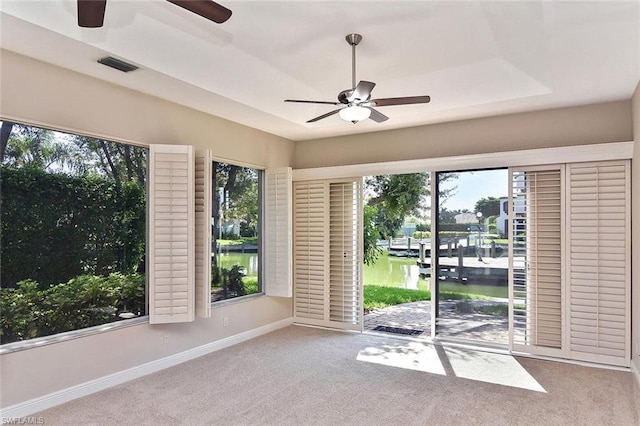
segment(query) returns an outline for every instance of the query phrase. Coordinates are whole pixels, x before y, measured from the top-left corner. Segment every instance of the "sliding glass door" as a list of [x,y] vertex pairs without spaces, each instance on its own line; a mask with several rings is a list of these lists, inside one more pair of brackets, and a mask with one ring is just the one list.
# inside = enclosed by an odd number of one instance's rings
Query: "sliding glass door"
[[508,171],[504,169],[454,172],[439,172],[435,174],[436,188],[434,212],[436,243],[431,247],[435,252],[432,257],[436,265],[432,288],[436,312],[435,335],[439,338],[481,341],[505,346],[508,342],[508,232],[507,224],[508,210]]

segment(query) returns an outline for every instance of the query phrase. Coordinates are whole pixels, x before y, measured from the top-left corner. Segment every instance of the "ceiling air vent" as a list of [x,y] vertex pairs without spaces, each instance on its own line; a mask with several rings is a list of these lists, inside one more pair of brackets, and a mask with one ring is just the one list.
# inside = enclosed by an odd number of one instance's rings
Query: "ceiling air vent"
[[130,72],[138,69],[138,67],[123,61],[109,56],[110,57],[105,57],[98,60],[97,62],[123,72]]

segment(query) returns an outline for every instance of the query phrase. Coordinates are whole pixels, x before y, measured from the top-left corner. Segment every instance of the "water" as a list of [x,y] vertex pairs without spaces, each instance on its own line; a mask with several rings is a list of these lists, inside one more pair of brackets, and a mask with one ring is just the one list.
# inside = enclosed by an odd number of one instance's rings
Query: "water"
[[[408,258],[389,256],[384,251],[378,258],[375,264],[371,265],[364,265],[364,284],[396,287],[412,289],[429,290],[429,278],[419,277],[419,269],[416,263],[417,258]],[[497,298],[508,298],[508,286],[502,286],[480,285],[471,283],[467,284],[447,281],[440,281],[440,291],[451,291],[461,293],[482,295]]]
[[386,252],[381,253],[374,265],[364,265],[363,276],[365,285],[374,285],[398,287],[412,289],[429,290],[429,280],[419,276],[419,269],[416,263],[417,258],[408,258],[388,256]]
[[246,276],[253,277],[258,277],[258,257],[257,253],[237,253],[231,252],[218,255],[219,266],[229,269],[235,265],[241,265],[245,270]]
[[[389,256],[384,251],[378,258],[374,265],[364,265],[363,269],[364,285],[371,285],[388,286],[412,289],[429,290],[429,278],[420,277],[415,258],[406,258]],[[497,286],[466,284],[441,281],[440,286],[441,290],[483,295],[491,297],[508,298],[508,288],[504,286]],[[221,266],[229,269],[236,264],[244,267],[247,275],[257,277],[258,273],[258,255],[254,253],[224,253],[219,259]]]

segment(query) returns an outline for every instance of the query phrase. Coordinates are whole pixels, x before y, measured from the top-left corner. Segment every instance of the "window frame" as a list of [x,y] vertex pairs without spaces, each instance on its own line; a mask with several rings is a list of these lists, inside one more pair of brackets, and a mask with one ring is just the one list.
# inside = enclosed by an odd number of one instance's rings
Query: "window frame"
[[[266,187],[265,183],[267,168],[263,166],[247,162],[239,161],[219,156],[212,153],[209,157],[211,164],[211,176],[208,177],[211,183],[215,169],[215,163],[222,163],[235,166],[252,169],[258,171],[258,213],[259,217],[257,226],[258,240],[258,292],[246,295],[211,301],[211,309],[218,308],[232,304],[244,302],[253,299],[266,296],[265,286],[263,282],[264,276],[264,263],[265,241],[263,237],[265,225],[265,213]],[[211,190],[214,195],[217,191],[212,185]],[[214,256],[213,246],[210,250],[210,254]],[[213,205],[213,196],[211,202],[211,208]]]
[[[0,355],[3,355],[85,337],[139,325],[149,322],[149,281],[148,274],[145,270],[145,314],[135,318],[123,319],[108,323],[58,333],[50,335],[37,337],[26,340],[17,341],[0,345]],[[146,166],[147,178],[145,184],[145,252],[144,256],[145,264],[148,264],[148,249],[150,232],[148,219],[149,209],[149,182],[148,175],[150,170],[149,157],[150,144],[142,143],[122,138],[83,131],[70,127],[58,126],[53,124],[14,118],[0,115],[0,123],[9,122],[23,126],[33,127],[58,133],[76,136],[92,138],[108,142],[132,146],[147,149]]]

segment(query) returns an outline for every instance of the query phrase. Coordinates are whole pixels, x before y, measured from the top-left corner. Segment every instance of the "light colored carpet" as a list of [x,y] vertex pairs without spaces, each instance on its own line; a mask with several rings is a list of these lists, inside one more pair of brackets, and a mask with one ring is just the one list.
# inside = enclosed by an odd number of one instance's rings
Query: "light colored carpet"
[[128,424],[151,425],[179,424],[244,425],[607,425],[640,425],[640,393],[630,373],[490,353],[375,335],[343,333],[304,327],[292,326],[244,343],[33,415],[44,417],[46,424]]

